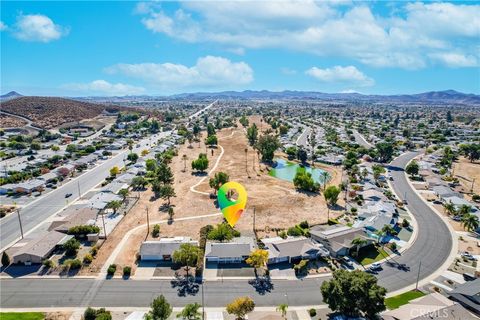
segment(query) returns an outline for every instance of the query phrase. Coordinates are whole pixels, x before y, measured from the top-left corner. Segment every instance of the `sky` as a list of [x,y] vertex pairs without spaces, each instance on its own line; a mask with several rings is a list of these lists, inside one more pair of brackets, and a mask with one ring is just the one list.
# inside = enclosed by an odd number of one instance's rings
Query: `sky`
[[462,92],[480,94],[480,1],[459,2],[357,1],[342,0],[330,1],[225,1],[152,2],[114,1],[28,1],[1,1],[0,26],[0,90],[2,94],[13,90],[26,95],[82,96],[165,95],[187,92],[237,90],[304,90],[326,92],[358,92],[366,94],[404,94],[453,89]]

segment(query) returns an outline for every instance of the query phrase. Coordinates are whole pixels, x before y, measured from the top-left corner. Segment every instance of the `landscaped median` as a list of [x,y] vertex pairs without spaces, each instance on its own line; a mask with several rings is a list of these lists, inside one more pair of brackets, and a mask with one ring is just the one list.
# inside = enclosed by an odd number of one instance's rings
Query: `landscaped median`
[[389,310],[397,309],[401,306],[406,304],[410,301],[416,299],[425,295],[426,294],[422,292],[417,290],[412,290],[401,294],[385,299],[385,304]]
[[45,314],[40,312],[25,312],[21,313],[13,312],[4,312],[6,313],[1,312],[0,315],[0,319],[3,320],[41,320],[45,319]]

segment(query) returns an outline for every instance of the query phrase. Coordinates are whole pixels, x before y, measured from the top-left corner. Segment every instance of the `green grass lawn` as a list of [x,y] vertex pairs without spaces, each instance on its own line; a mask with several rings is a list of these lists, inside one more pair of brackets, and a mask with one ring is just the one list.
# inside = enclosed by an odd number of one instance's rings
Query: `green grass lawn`
[[385,299],[385,304],[389,310],[395,309],[403,305],[408,303],[411,300],[421,297],[425,295],[423,292],[419,291],[412,290],[399,295],[395,296]]
[[368,246],[367,246],[360,249],[358,257],[356,257],[356,259],[359,263],[363,265],[367,265],[380,260],[384,259],[384,258],[389,256],[389,253],[382,248],[378,248],[372,245]]
[[42,320],[46,317],[44,313],[36,312],[22,312],[24,313],[8,312],[6,313],[0,312],[0,320]]

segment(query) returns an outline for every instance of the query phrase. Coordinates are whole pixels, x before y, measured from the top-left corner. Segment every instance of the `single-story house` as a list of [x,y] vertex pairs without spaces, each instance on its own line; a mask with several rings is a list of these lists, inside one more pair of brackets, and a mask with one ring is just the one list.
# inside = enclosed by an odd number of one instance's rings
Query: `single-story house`
[[428,319],[432,320],[449,319],[474,319],[474,317],[464,308],[459,304],[440,294],[435,292],[410,301],[406,304],[396,309],[390,310],[381,314],[383,320],[424,320]]
[[105,192],[109,193],[118,194],[118,192],[122,189],[128,189],[129,187],[129,185],[125,183],[118,181],[114,180],[103,188],[102,187],[101,192]]
[[473,205],[473,204],[466,200],[457,196],[451,196],[453,197],[448,197],[444,198],[444,202],[447,203],[451,203],[456,207],[454,208],[458,209],[464,205],[472,207],[471,208],[471,212],[475,212],[479,210]]
[[88,206],[99,210],[103,210],[109,202],[114,201],[121,201],[123,197],[110,193],[104,192],[100,192],[91,197],[88,201]]
[[261,240],[264,243],[269,254],[268,263],[272,264],[284,262],[297,262],[303,259],[315,259],[321,256],[325,257],[329,255],[328,250],[324,248],[322,244],[317,243],[306,237],[288,237],[286,240],[279,237],[267,238]]
[[460,198],[462,197],[460,193],[454,191],[450,188],[446,186],[434,186],[432,189],[436,195],[440,200],[444,201],[445,198],[456,197]]
[[369,236],[363,228],[356,228],[340,225],[334,225],[332,226],[316,226],[310,229],[311,238],[320,243],[329,251],[331,256],[338,257],[349,255],[349,250],[356,246],[351,243],[356,238],[361,238],[367,240],[366,246],[374,241]]
[[73,227],[83,225],[95,225],[97,216],[99,211],[98,209],[87,207],[69,207],[59,214],[65,218],[61,220],[54,221],[50,227],[57,231],[64,233],[67,233],[70,228]]
[[57,247],[62,245],[69,239],[73,238],[73,235],[66,235],[63,233],[55,231],[52,231],[32,240],[25,245],[19,248],[12,256],[12,263],[42,263],[42,261],[48,258],[51,254]]
[[168,261],[172,260],[172,258],[174,251],[178,250],[182,244],[190,244],[198,247],[198,242],[188,237],[175,237],[173,238],[162,238],[158,240],[146,241],[143,242],[140,248],[140,254],[141,260],[145,261],[158,260]]
[[58,177],[57,173],[53,172],[49,172],[47,173],[42,175],[37,178],[40,180],[42,180],[48,183],[54,180]]
[[255,242],[253,238],[249,237],[239,237],[234,239],[230,242],[215,242],[207,241],[205,251],[205,258],[207,262],[230,263],[240,263],[245,261],[245,260],[255,248]]
[[476,278],[478,279],[472,281],[468,281],[463,284],[458,285],[455,289],[447,293],[450,299],[457,301],[463,306],[469,310],[480,316],[480,278]]

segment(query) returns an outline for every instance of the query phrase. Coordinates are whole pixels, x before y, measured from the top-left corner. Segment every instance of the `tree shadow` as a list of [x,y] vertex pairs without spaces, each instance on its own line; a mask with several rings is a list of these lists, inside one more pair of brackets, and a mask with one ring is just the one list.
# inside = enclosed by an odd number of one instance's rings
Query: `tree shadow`
[[270,277],[268,276],[263,276],[261,277],[257,277],[254,279],[248,281],[248,282],[260,295],[264,295],[271,292],[274,288],[274,284],[272,282]]
[[204,172],[197,171],[190,173],[194,176],[198,176],[201,177],[209,175],[206,173],[208,172],[202,171]]
[[199,284],[194,281],[194,277],[190,276],[188,277],[179,275],[175,275],[175,279],[171,281],[171,287],[173,288],[177,288],[177,292],[178,296],[183,297],[190,295],[195,296],[199,291]]

